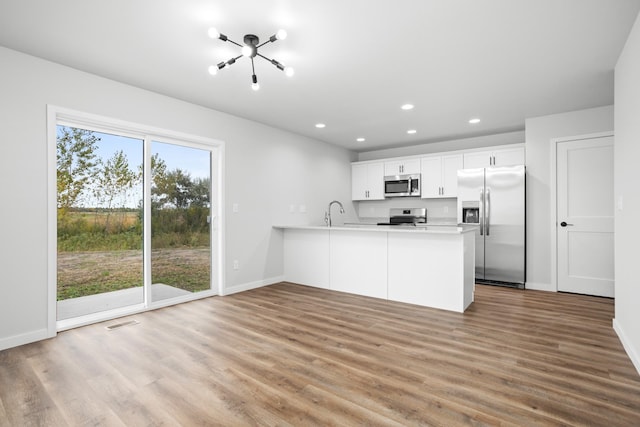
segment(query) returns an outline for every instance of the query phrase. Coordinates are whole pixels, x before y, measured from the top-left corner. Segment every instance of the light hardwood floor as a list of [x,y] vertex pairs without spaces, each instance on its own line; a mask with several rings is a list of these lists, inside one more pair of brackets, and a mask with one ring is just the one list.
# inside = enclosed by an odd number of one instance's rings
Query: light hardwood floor
[[292,425],[296,426],[323,425],[573,425],[640,426],[640,379],[612,329],[613,301],[601,298],[477,285],[475,304],[461,314],[283,283],[230,296],[210,298],[133,316],[140,323],[108,331],[105,326],[129,320],[123,319],[62,332],[57,338],[0,352],[0,426],[44,425]]

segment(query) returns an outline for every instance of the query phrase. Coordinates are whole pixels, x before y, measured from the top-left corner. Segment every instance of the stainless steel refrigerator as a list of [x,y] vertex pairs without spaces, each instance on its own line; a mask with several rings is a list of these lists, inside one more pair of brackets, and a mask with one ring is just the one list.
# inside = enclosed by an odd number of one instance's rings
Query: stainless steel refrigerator
[[463,169],[458,171],[458,200],[457,209],[458,223],[476,228],[475,262],[476,282],[524,288],[526,279],[525,220],[525,165],[498,167],[475,169]]

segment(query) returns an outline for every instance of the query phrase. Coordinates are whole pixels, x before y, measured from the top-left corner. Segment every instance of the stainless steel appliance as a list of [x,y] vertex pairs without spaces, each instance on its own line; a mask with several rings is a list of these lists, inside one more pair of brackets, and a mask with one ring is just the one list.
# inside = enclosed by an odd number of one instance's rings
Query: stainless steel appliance
[[464,169],[458,171],[458,205],[457,212],[459,224],[476,226],[476,250],[475,254],[476,266],[476,282],[524,288],[526,279],[525,224],[525,165],[505,167],[494,167],[478,169]]
[[385,197],[419,197],[421,194],[421,187],[420,182],[421,178],[420,174],[412,174],[408,175],[400,175],[384,176],[384,193]]
[[427,216],[427,212],[426,208],[392,208],[390,211],[390,215],[389,222],[378,223],[377,225],[411,226],[415,226],[418,224],[422,224],[426,223]]

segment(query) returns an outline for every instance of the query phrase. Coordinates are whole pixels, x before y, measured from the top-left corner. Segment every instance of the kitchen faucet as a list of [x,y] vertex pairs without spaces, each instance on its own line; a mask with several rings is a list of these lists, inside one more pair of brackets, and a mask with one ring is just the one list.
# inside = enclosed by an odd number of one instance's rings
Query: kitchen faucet
[[344,214],[345,211],[340,201],[334,200],[329,203],[328,208],[325,214],[324,220],[328,227],[331,227],[332,224],[331,219],[331,208],[333,204],[338,204],[340,208],[340,213]]

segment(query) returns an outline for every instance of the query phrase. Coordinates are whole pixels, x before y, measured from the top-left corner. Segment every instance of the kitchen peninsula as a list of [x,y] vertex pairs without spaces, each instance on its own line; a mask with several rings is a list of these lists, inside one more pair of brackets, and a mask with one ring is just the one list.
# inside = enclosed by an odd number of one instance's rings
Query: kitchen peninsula
[[430,226],[410,227],[363,225],[346,225],[342,226],[279,226],[273,227],[282,231],[284,242],[284,276],[286,281],[311,286],[459,312],[463,312],[473,302],[474,286],[475,235],[473,229],[454,226]]

